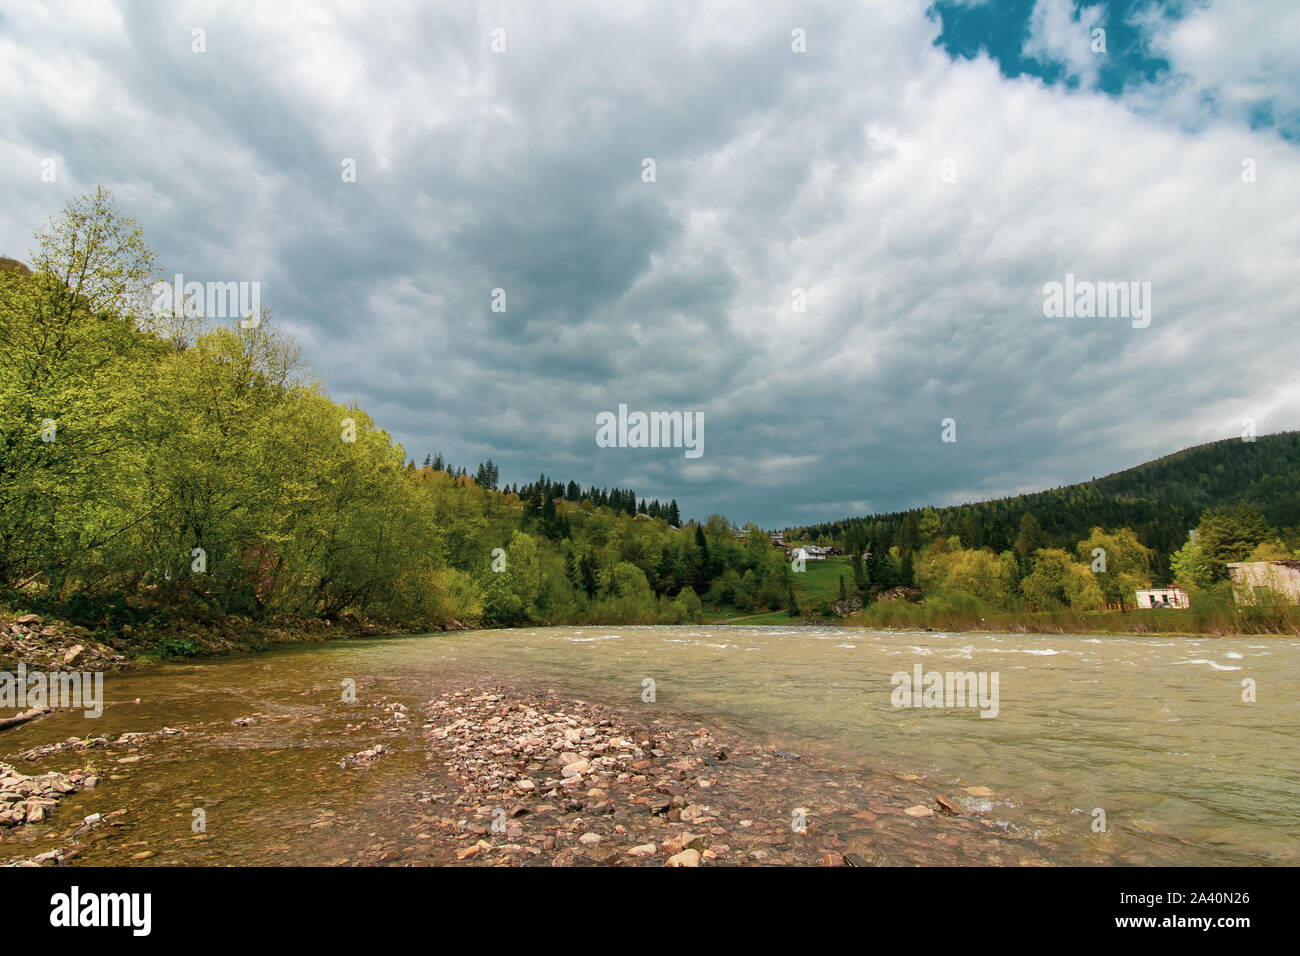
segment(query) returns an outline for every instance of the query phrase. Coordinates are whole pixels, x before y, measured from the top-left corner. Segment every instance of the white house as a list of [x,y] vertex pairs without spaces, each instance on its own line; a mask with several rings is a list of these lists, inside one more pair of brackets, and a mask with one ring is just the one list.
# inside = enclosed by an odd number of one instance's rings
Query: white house
[[1172,608],[1185,609],[1189,607],[1189,595],[1181,588],[1174,587],[1172,588],[1164,588],[1142,589],[1136,591],[1137,603],[1138,608]]
[[827,558],[825,553],[807,546],[802,546],[797,548],[787,550],[786,555],[787,559],[793,560],[798,557],[802,556],[805,561],[825,561]]

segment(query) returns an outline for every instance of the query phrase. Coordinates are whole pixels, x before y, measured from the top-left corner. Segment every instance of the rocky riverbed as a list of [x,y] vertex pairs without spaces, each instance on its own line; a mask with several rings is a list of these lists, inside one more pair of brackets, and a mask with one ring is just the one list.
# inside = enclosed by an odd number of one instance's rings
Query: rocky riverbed
[[24,614],[11,618],[0,614],[0,669],[13,671],[21,660],[29,670],[56,671],[74,668],[84,671],[113,671],[126,664],[126,657],[112,648],[95,641],[87,629],[62,622],[43,623],[37,614]]
[[8,763],[0,762],[0,828],[7,828],[11,834],[28,829],[40,830],[47,841],[51,840],[57,845],[32,855],[10,859],[0,865],[13,866],[56,865],[73,859],[79,854],[83,841],[117,823],[127,812],[123,810],[93,813],[70,823],[59,819],[58,802],[69,794],[97,790],[102,780],[119,781],[125,779],[124,771],[142,759],[141,751],[148,744],[184,733],[173,727],[151,732],[127,732],[110,739],[106,736],[74,738],[21,751],[17,756],[26,763],[34,763],[51,756],[72,754],[94,756],[88,763],[114,767],[114,771],[98,770],[93,766],[61,772],[52,771],[31,775],[24,774]]
[[[346,789],[364,793],[376,773],[399,788],[385,802],[343,813],[303,798],[292,830],[311,834],[325,861],[335,865],[608,866],[794,865],[857,866],[950,862],[1029,864],[1047,863],[1042,847],[998,821],[992,791],[976,785],[942,793],[910,773],[870,781],[869,791],[814,756],[774,750],[659,708],[622,708],[544,690],[475,685],[410,706],[374,690],[365,676],[358,685],[372,699],[339,717],[338,739],[353,745],[331,759],[328,746],[297,786],[279,779],[286,792],[313,793],[331,775]],[[57,763],[62,770],[29,775],[0,764],[0,859],[11,865],[58,865],[75,860],[95,843],[97,859],[110,849],[114,863],[165,862],[181,852],[200,864],[207,834],[187,832],[190,850],[137,838],[169,815],[184,821],[184,801],[135,805],[115,788],[156,763],[177,759],[175,738],[231,744],[245,734],[297,737],[323,715],[310,715],[303,726],[290,713],[245,713],[191,727],[68,739],[29,747],[10,758],[26,764]],[[99,788],[69,820],[57,808],[62,795]],[[381,819],[411,821],[373,832]],[[288,752],[305,757],[314,750],[294,745]],[[266,839],[295,839],[284,831]]]
[[[976,786],[955,795],[922,794],[916,778],[892,780],[903,799],[854,802],[828,769],[804,764],[799,755],[750,746],[705,727],[645,719],[601,705],[538,692],[524,693],[495,688],[463,690],[429,701],[423,708],[427,760],[442,763],[459,789],[420,795],[426,820],[453,849],[445,861],[469,865],[788,865],[859,866],[914,862],[902,848],[892,860],[888,846],[909,836],[974,858],[1004,851],[1012,862],[1039,862],[1029,847],[984,817],[991,792]],[[890,830],[889,839],[873,838]]]

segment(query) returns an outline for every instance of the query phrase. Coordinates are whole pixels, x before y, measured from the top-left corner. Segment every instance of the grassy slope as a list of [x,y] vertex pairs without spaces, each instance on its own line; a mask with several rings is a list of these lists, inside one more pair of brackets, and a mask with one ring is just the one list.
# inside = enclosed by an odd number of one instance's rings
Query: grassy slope
[[[852,570],[847,558],[839,555],[822,562],[807,561],[805,572],[793,574],[796,600],[801,608],[809,608],[815,604],[839,599],[839,576],[843,573],[847,592],[852,593]],[[755,614],[751,611],[741,611],[729,606],[712,605],[705,601],[705,614],[707,623],[772,624],[789,623],[796,620],[785,610]]]

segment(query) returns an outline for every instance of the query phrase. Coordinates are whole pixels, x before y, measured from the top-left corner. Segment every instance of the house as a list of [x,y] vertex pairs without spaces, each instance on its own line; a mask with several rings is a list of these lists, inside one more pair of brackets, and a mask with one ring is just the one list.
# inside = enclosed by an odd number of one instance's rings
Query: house
[[1277,600],[1293,604],[1300,604],[1300,560],[1269,560],[1271,561],[1235,562],[1227,565],[1233,585],[1234,597],[1238,604],[1253,605]]
[[783,546],[785,545],[783,532],[771,532],[769,535],[771,543],[775,546],[785,547]]
[[806,561],[825,561],[827,556],[819,551],[814,551],[813,547],[807,546],[801,546],[803,547],[786,550],[785,555],[787,559],[792,560],[801,556]]
[[1189,607],[1189,597],[1186,591],[1179,587],[1165,588],[1142,589],[1136,590],[1137,605],[1138,609],[1149,608],[1172,608],[1185,609]]

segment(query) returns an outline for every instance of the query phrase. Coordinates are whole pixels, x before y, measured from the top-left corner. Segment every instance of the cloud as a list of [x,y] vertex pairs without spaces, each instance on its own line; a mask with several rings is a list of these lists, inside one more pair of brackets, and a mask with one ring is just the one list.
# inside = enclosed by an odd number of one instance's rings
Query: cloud
[[[1184,123],[1185,86],[1226,89],[1232,61],[1255,63],[1249,84],[1284,110],[1289,66],[1276,64],[1268,22],[1232,33],[1247,49],[1204,53],[1171,22],[1155,40],[1182,72],[1113,97],[1090,89],[1089,13],[1040,1],[1029,47],[1063,64],[1073,83],[1005,76],[986,55],[954,59],[934,44],[940,26],[923,5],[696,4],[545,3],[453,9],[294,6],[22,6],[0,20],[0,170],[13,198],[0,209],[0,254],[22,256],[32,232],[70,196],[104,182],[142,222],[166,269],[197,279],[259,279],[277,321],[297,333],[335,398],[360,401],[419,461],[432,450],[470,468],[491,455],[508,482],[546,474],[678,500],[687,516],[716,512],[769,525],[840,517],[859,504],[881,510],[1047,487],[1106,473],[1199,441],[1239,434],[1245,416],[1263,431],[1297,427],[1300,411],[1287,343],[1300,301],[1294,278],[1300,231],[1296,145],[1226,109]],[[624,402],[631,408],[704,412],[705,457],[690,462],[676,449],[599,449],[595,444],[595,414]],[[1069,273],[1092,280],[1152,282],[1154,321],[1044,319],[1042,286]],[[40,182],[42,156],[59,156],[57,183]],[[943,418],[957,419],[957,443],[940,442]],[[192,29],[206,29],[206,53],[192,53]],[[806,30],[807,53],[790,49],[793,29]],[[344,159],[356,159],[357,182],[341,181]],[[490,309],[495,288],[506,290],[506,312]],[[505,29],[506,52],[490,50],[495,28]],[[642,181],[644,158],[656,160],[656,182]],[[1242,182],[1242,159],[1255,162],[1256,182]],[[1224,104],[1254,97],[1221,91]]]
[[1131,92],[1133,100],[1180,117],[1190,125],[1221,116],[1246,121],[1259,128],[1275,128],[1293,142],[1300,138],[1300,58],[1295,54],[1300,40],[1300,7],[1288,0],[1236,0],[1169,10],[1154,5],[1137,11],[1131,19],[1142,28],[1151,49],[1170,63],[1170,75],[1157,84],[1144,84]]
[[1062,66],[1066,78],[1088,88],[1096,87],[1099,78],[1101,59],[1105,54],[1106,8],[1101,4],[1077,8],[1072,0],[1036,0],[1029,19],[1029,33],[1023,45],[1022,54],[1026,57]]

